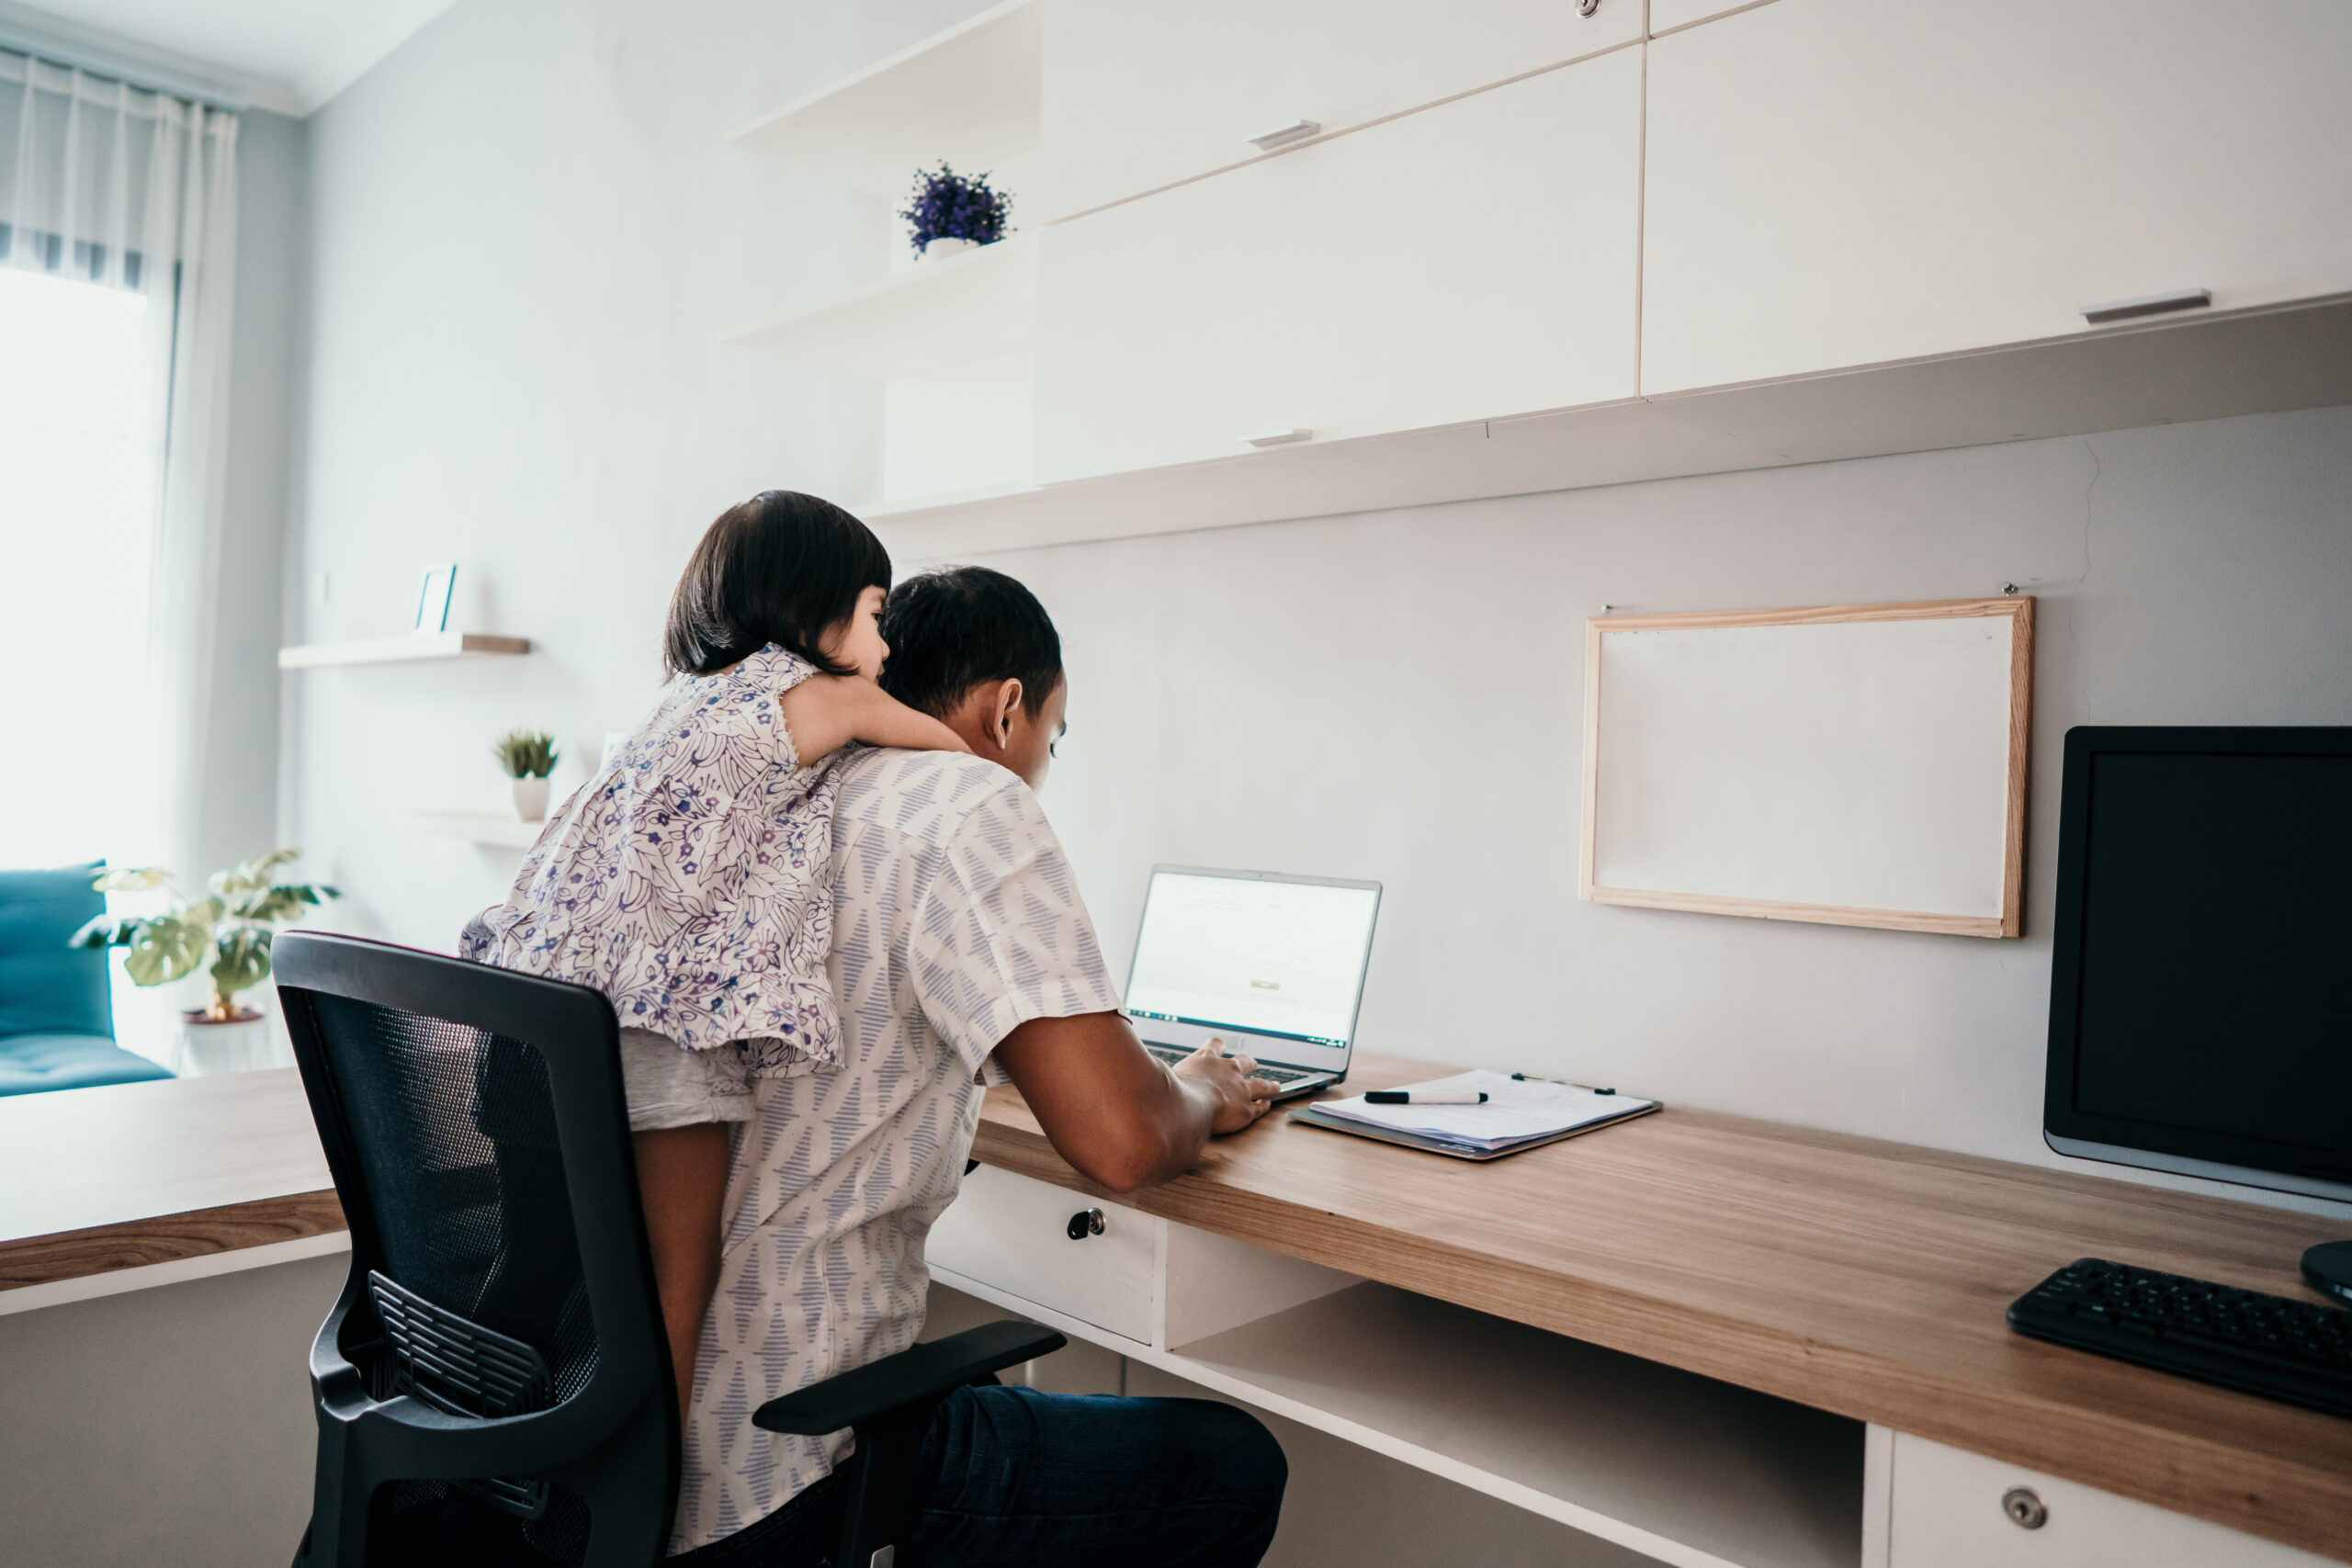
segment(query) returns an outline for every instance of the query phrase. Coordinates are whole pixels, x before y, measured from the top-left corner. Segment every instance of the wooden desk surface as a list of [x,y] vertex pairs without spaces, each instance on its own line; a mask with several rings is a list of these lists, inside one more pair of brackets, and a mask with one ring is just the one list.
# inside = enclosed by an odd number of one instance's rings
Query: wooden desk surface
[[[2020,1337],[2005,1326],[2007,1304],[2064,1263],[2091,1255],[2309,1300],[2296,1269],[2301,1249],[2346,1230],[2323,1219],[2123,1182],[1673,1107],[1659,1114],[1482,1166],[1288,1123],[1277,1112],[1246,1134],[1216,1142],[1194,1172],[1121,1203],[1441,1299],[2120,1494],[2331,1556],[2352,1554],[2352,1423]],[[1017,1091],[991,1090],[973,1153],[988,1164],[1100,1196],[1053,1152]],[[1452,1070],[1358,1054],[1350,1093]]]
[[0,1098],[0,1291],[299,1238],[345,1228],[297,1073],[289,1068]]

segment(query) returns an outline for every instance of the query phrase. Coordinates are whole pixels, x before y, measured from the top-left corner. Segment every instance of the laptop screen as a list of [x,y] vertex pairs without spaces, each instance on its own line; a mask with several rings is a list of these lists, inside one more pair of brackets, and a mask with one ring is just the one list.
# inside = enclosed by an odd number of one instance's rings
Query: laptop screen
[[1278,1059],[1323,1066],[1326,1054],[1336,1051],[1341,1066],[1355,1027],[1380,895],[1378,884],[1319,881],[1160,866],[1152,874],[1125,1000],[1130,1016],[1188,1027],[1169,1043],[1196,1043],[1203,1032],[1245,1034],[1308,1049],[1283,1052]]

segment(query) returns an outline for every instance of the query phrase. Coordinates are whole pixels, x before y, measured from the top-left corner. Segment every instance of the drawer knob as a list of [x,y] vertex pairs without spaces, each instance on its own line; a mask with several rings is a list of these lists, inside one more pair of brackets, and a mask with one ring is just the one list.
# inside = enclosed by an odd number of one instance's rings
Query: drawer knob
[[2008,1489],[2001,1497],[2003,1510],[2012,1522],[2025,1529],[2039,1529],[2048,1521],[2048,1509],[2038,1495],[2030,1488],[2020,1486]]
[[1067,1224],[1067,1235],[1073,1240],[1082,1240],[1091,1235],[1099,1235],[1104,1233],[1105,1220],[1102,1211],[1098,1208],[1091,1208],[1073,1214]]

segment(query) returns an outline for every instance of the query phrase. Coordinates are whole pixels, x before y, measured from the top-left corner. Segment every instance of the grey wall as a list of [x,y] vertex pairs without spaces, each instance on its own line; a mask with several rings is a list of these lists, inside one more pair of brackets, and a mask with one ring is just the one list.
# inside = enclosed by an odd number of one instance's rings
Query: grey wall
[[244,113],[239,137],[237,276],[220,594],[213,660],[214,721],[207,753],[198,867],[182,867],[193,886],[213,869],[273,846],[277,832],[279,685],[275,656],[281,642],[287,489],[296,399],[296,339],[303,310],[301,270],[308,243],[306,126],[300,122],[254,109]]
[[[2058,737],[2081,721],[2352,722],[2352,412],[2334,411],[1033,551],[994,558],[1037,587],[1066,631],[1074,671],[1073,733],[1046,799],[1121,973],[1148,864],[1176,860],[1380,877],[1389,888],[1361,1038],[1368,1048],[1611,1081],[1676,1101],[2049,1164],[2038,1134]],[[311,122],[314,293],[296,507],[299,574],[332,573],[332,598],[303,600],[301,635],[320,640],[402,628],[424,562],[460,561],[459,621],[536,639],[530,659],[317,671],[290,681],[294,826],[349,897],[334,919],[405,942],[447,948],[469,912],[500,897],[519,857],[408,832],[405,811],[503,807],[487,742],[514,724],[552,727],[571,752],[560,785],[652,698],[658,616],[690,540],[723,504],[769,484],[854,499],[874,487],[878,398],[872,386],[725,347],[727,333],[881,273],[892,231],[886,206],[728,149],[729,130],[971,9],[968,6],[466,0]],[[2042,596],[2027,938],[1999,942],[1584,906],[1574,900],[1581,621],[1591,613],[1978,595],[2014,581]]]

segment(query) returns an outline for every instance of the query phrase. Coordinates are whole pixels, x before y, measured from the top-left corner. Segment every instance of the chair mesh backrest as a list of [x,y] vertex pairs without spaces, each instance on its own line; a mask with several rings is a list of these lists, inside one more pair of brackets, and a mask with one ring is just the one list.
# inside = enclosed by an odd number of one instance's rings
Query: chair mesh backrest
[[320,1033],[380,1244],[383,1274],[425,1301],[535,1348],[547,1362],[550,1402],[565,1399],[586,1384],[598,1355],[543,1057],[530,1045],[489,1032],[322,992],[313,997]]

